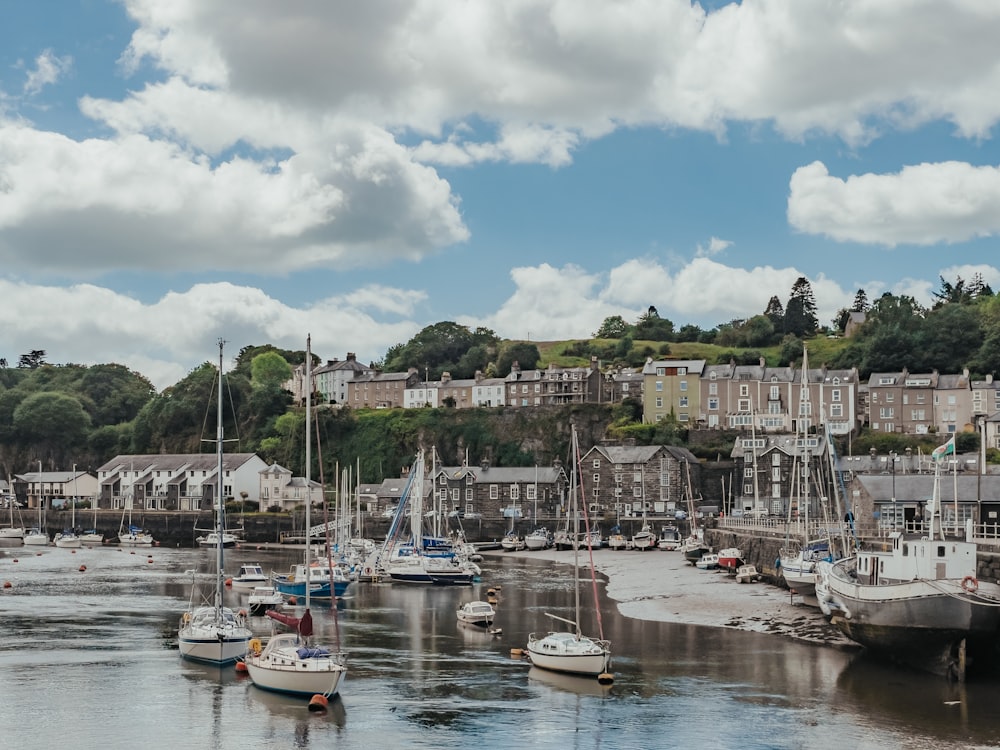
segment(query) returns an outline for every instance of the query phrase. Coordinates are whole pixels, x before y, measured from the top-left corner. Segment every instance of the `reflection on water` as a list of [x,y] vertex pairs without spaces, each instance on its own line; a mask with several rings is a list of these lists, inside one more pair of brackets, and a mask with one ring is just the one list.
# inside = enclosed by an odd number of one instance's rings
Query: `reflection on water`
[[[349,671],[340,696],[323,712],[310,712],[306,701],[260,691],[232,668],[219,669],[178,659],[175,624],[190,594],[190,568],[209,574],[213,560],[205,550],[155,550],[137,553],[109,548],[76,551],[50,548],[41,552],[2,550],[0,580],[12,582],[0,595],[6,633],[0,641],[0,702],[7,717],[37,717],[40,696],[46,696],[43,718],[18,743],[19,749],[66,746],[66,726],[73,727],[72,746],[110,748],[259,747],[379,749],[418,741],[441,749],[496,743],[505,736],[528,748],[624,747],[696,744],[701,747],[790,748],[837,746],[876,748],[996,745],[1000,739],[1000,682],[959,685],[852,657],[847,653],[761,634],[624,619],[609,601],[602,604],[605,635],[612,643],[615,684],[607,688],[592,680],[539,671],[511,652],[524,647],[529,633],[552,627],[544,612],[572,617],[573,593],[569,572],[523,558],[491,557],[484,562],[483,584],[468,588],[354,584],[342,603],[313,606],[314,625],[325,644],[341,639],[349,654]],[[485,597],[489,587],[498,587],[496,635],[455,620],[459,602]],[[299,553],[234,550],[226,567],[259,560],[268,569],[286,570]],[[272,621],[254,616],[254,631],[266,638]],[[246,594],[229,591],[227,604],[240,607]],[[588,633],[598,632],[593,613],[581,624]]]

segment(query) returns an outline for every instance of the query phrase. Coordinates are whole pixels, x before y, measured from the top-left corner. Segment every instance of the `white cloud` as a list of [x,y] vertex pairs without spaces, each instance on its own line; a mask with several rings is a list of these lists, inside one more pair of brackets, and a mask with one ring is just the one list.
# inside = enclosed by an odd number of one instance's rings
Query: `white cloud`
[[976,167],[965,163],[949,162],[909,166],[894,174],[874,174],[854,175],[844,180],[831,176],[823,163],[817,161],[796,170],[791,179],[788,206],[788,221],[800,231],[828,236],[837,240],[894,246],[898,244],[930,245],[945,242],[958,242],[1000,233],[1000,167]]
[[712,236],[707,245],[703,245],[699,244],[696,249],[696,253],[697,257],[711,257],[720,253],[732,245],[734,243]]
[[72,67],[72,58],[67,56],[60,57],[53,54],[52,50],[46,50],[35,59],[35,67],[27,72],[24,88],[24,93],[29,96],[37,94],[46,86],[56,83],[65,72]]
[[[90,365],[117,362],[147,376],[159,390],[178,381],[199,364],[212,358],[214,342],[223,337],[233,357],[246,345],[273,344],[281,348],[304,349],[306,335],[311,333],[317,354],[333,357],[352,351],[365,361],[380,359],[389,346],[410,339],[423,325],[408,319],[390,320],[422,297],[420,292],[382,288],[357,290],[351,297],[324,299],[307,307],[293,308],[253,288],[224,283],[196,285],[184,292],[172,292],[148,305],[110,290],[83,283],[66,288],[37,286],[0,280],[0,295],[6,302],[0,309],[0,326],[5,332],[6,351],[0,354],[14,367],[22,353],[40,349],[47,352],[46,362]],[[377,297],[400,300],[395,310],[378,309],[380,320],[365,311]],[[51,310],[58,310],[59,324],[53,326]]]

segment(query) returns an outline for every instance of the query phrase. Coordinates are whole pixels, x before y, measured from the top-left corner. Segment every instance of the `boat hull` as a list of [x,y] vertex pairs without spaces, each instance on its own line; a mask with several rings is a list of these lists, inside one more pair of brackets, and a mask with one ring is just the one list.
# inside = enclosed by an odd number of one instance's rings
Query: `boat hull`
[[822,607],[831,614],[831,622],[849,638],[866,647],[870,653],[932,673],[956,677],[964,676],[966,661],[971,664],[978,660],[994,663],[997,657],[996,635],[1000,626],[1000,585],[977,582],[978,594],[964,590],[961,580],[949,579],[932,580],[920,579],[898,583],[873,585],[851,582],[831,572],[824,579],[818,592],[822,597]]
[[273,583],[275,588],[283,595],[305,598],[308,586],[309,597],[313,599],[329,599],[343,596],[349,585],[350,581],[334,581],[332,588],[330,582],[321,582],[291,581],[275,578]]
[[245,655],[250,637],[249,635],[236,638],[219,640],[217,636],[209,635],[203,638],[195,637],[179,637],[179,650],[182,658],[199,663],[223,666],[234,663]]

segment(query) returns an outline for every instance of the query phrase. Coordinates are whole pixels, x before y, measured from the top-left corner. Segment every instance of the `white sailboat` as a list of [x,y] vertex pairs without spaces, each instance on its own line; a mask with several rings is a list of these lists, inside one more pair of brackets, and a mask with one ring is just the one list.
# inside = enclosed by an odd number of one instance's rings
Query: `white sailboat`
[[[18,546],[22,544],[25,534],[25,529],[22,525],[15,525],[14,520],[14,510],[17,503],[16,495],[12,493],[4,496],[4,500],[9,510],[10,517],[8,525],[0,529],[0,545],[5,546]],[[8,488],[11,482],[8,478]]]
[[76,530],[75,512],[77,499],[75,490],[76,484],[76,474],[74,465],[74,496],[71,501],[71,520],[70,527],[56,534],[54,540],[55,546],[63,548],[82,548],[82,541]]
[[[583,635],[580,628],[581,610],[579,583],[579,550],[574,548],[574,594],[575,620],[569,620],[546,612],[546,616],[572,626],[571,630],[549,632],[544,635],[528,634],[527,652],[532,665],[547,670],[577,675],[596,676],[599,682],[610,683],[614,679],[609,672],[611,655],[610,642],[601,637],[593,638]],[[574,532],[579,533],[579,501],[577,483],[579,464],[579,452],[575,428],[572,439],[573,468],[571,486]],[[596,582],[593,577],[594,573],[591,565],[591,575],[596,607]],[[598,611],[598,623],[601,628],[600,614]]]
[[98,500],[96,494],[91,500],[93,511],[93,528],[84,531],[80,536],[81,542],[86,546],[99,546],[104,544],[104,535],[97,530],[97,516]]
[[[215,586],[211,604],[200,606],[191,605],[182,615],[178,633],[179,650],[182,657],[189,660],[220,666],[234,663],[246,654],[252,634],[243,614],[224,606],[224,557],[221,533],[224,528],[224,483],[223,452],[224,444],[223,421],[223,341],[219,341],[219,369],[217,414],[217,472],[216,493],[213,499],[216,509],[216,527],[219,533],[216,546]],[[192,600],[195,595],[195,587],[192,583]]]
[[[50,544],[50,539],[44,525],[42,510],[43,499],[39,488],[38,506],[37,510],[38,514],[38,518],[37,525],[33,527],[24,534],[23,541],[24,545],[29,546],[46,546]],[[39,470],[39,486],[41,482],[41,464]]]
[[[338,693],[342,681],[346,675],[346,654],[339,650],[333,650],[312,644],[313,624],[310,608],[310,587],[305,588],[305,610],[301,618],[269,610],[266,616],[295,630],[272,635],[264,647],[254,638],[244,662],[252,682],[261,689],[294,695],[330,697]],[[311,420],[312,366],[311,343],[307,338],[305,363],[306,419],[305,477],[307,488],[311,474]],[[305,527],[310,528],[311,497],[307,497]]]

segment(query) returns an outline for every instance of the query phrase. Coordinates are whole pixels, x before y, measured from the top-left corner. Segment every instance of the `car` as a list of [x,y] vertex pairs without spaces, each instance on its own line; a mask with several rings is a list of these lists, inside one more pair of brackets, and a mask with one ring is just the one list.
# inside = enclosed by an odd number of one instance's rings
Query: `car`
[[674,515],[675,520],[686,520],[688,516],[686,512],[682,510],[677,510]]
[[382,516],[384,518],[390,518],[394,517],[397,511],[397,507],[388,507],[383,511]]

